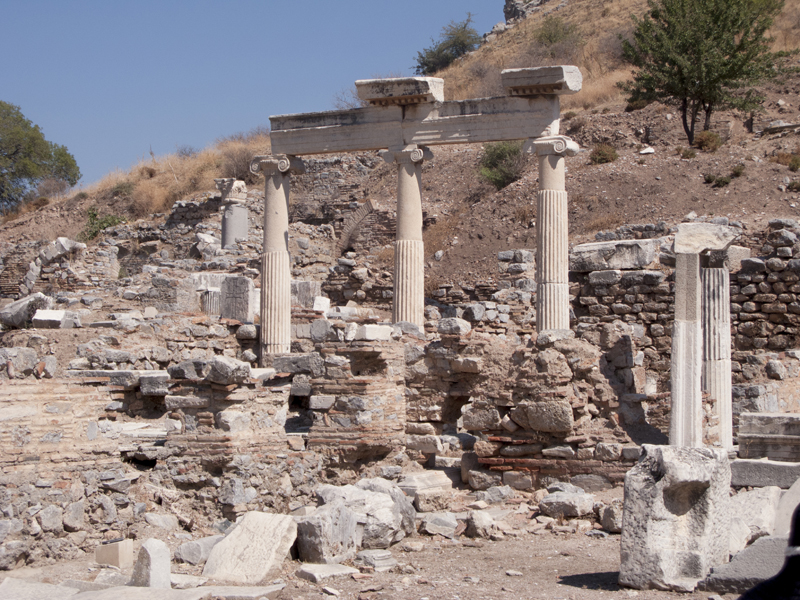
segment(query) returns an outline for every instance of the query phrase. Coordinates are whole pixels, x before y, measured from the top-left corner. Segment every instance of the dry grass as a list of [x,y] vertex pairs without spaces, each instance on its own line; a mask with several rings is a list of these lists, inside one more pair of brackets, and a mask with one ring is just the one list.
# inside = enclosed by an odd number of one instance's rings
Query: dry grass
[[[562,108],[594,108],[605,104],[622,102],[623,96],[616,84],[630,79],[631,67],[622,61],[620,35],[629,38],[633,28],[632,13],[640,17],[647,8],[647,0],[572,0],[566,5],[555,11],[555,2],[525,20],[513,29],[437,74],[445,79],[445,92],[448,99],[456,100],[505,94],[500,83],[500,71],[504,69],[564,64],[574,64],[580,68],[584,78],[582,92],[572,96],[561,96]],[[788,50],[800,48],[800,0],[787,0],[783,11],[770,33],[775,39],[774,50]],[[578,46],[568,44],[551,46],[545,50],[535,40],[537,32],[547,17],[555,15],[578,32],[581,42]]]
[[602,215],[598,216],[591,220],[587,221],[583,229],[583,233],[594,233],[602,231],[614,230],[625,222],[623,215],[606,213]]

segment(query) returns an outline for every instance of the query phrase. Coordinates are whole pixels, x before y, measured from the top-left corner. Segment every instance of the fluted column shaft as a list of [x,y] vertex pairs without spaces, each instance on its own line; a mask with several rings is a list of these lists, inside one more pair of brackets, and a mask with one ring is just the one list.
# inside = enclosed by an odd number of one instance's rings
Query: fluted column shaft
[[293,157],[281,156],[260,156],[255,158],[251,164],[251,172],[263,171],[265,178],[265,197],[264,212],[261,301],[261,332],[260,339],[262,360],[266,355],[288,353],[291,347],[291,283],[290,260],[288,249],[288,206],[291,173],[304,172],[302,161]]
[[539,190],[537,194],[536,281],[536,305],[537,331],[557,329],[569,330],[569,291],[568,276],[569,262],[568,239],[568,197],[565,187],[565,156],[575,154],[578,145],[564,136],[532,140],[532,144],[539,158]]
[[698,253],[677,253],[675,272],[675,309],[673,327],[671,365],[671,406],[669,444],[674,446],[703,447],[702,422],[701,370],[702,358],[700,257]]
[[703,346],[702,387],[715,402],[715,410],[719,425],[719,441],[723,448],[730,450],[733,446],[732,428],[731,343],[730,318],[730,291],[729,272],[727,268],[701,268],[702,300],[702,324]]
[[386,161],[397,165],[397,215],[394,265],[393,323],[405,321],[424,327],[424,248],[422,234],[421,175],[423,160],[432,156],[428,149],[412,146],[396,151],[391,150],[382,154]]

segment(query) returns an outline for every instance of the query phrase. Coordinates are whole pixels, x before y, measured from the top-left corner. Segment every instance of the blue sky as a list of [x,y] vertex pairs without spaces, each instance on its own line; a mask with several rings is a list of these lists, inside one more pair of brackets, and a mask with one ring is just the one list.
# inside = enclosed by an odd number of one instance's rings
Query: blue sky
[[412,75],[417,51],[431,45],[444,25],[472,13],[474,26],[482,35],[503,19],[503,0],[286,0],[178,1],[0,0],[0,29],[6,54],[0,78],[0,99],[19,106],[25,116],[40,127],[48,140],[65,145],[73,153],[83,174],[81,184],[90,184],[115,168],[127,169],[152,150],[158,155],[174,152],[177,146],[205,147],[217,138],[269,123],[269,115],[333,109],[334,95],[358,79],[391,73]]

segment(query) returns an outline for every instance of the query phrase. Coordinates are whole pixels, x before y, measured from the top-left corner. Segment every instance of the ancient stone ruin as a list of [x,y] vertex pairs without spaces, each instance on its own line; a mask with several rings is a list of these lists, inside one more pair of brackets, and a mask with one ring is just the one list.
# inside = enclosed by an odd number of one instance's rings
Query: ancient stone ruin
[[[800,363],[800,250],[794,255],[800,224],[777,218],[755,233],[725,218],[625,227],[605,240],[569,247],[565,163],[580,148],[560,132],[560,95],[580,91],[580,72],[569,66],[503,71],[504,97],[445,102],[440,78],[407,78],[356,82],[363,109],[271,117],[272,154],[253,159],[251,171],[265,174],[264,192],[232,179],[216,179],[218,193],[176,204],[166,218],[107,229],[100,244],[89,246],[61,238],[51,243],[2,247],[4,295],[0,357],[0,570],[88,557],[106,568],[91,587],[197,587],[224,598],[228,586],[253,586],[263,598],[277,595],[286,582],[273,584],[290,553],[304,563],[292,576],[316,583],[337,575],[400,569],[391,550],[400,545],[413,552],[419,536],[500,540],[525,535],[621,535],[620,584],[647,590],[739,589],[720,568],[739,552],[785,547],[776,516],[796,497]],[[536,247],[498,252],[494,278],[426,288],[425,216],[422,206],[423,166],[440,146],[521,139],[538,160]],[[362,193],[365,180],[384,163],[396,169],[396,204],[382,205]],[[392,251],[392,269],[375,268],[377,254]],[[0,592],[23,593],[13,577],[0,584]],[[599,501],[624,485],[625,497]],[[40,596],[64,591],[40,588]]]

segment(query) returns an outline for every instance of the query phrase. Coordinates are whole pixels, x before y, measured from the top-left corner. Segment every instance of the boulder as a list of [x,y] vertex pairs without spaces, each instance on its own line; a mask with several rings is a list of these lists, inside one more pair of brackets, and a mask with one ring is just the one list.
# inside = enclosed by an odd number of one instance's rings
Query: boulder
[[568,402],[560,400],[518,405],[509,414],[512,420],[525,429],[536,431],[557,433],[570,432],[574,424],[572,408]]
[[625,475],[625,495],[621,549],[620,584],[639,589],[656,589],[691,592],[712,568],[727,561],[729,552],[730,506],[729,500],[730,470],[726,451],[719,449],[644,445],[639,462]]
[[587,273],[585,272],[625,269],[640,269],[655,265],[663,239],[648,239],[646,240],[624,240],[581,244],[574,247],[570,254],[570,271]]
[[438,327],[437,329],[439,334],[448,335],[458,335],[460,336],[468,334],[472,329],[470,324],[465,320],[454,317],[438,320]]
[[487,511],[479,510],[473,510],[468,513],[465,532],[467,536],[472,537],[489,538],[495,529],[495,523],[493,518]]
[[158,539],[150,538],[143,543],[139,551],[134,567],[130,585],[137,587],[143,587],[167,589],[171,589],[170,574],[170,552],[168,546]]
[[297,533],[297,525],[291,516],[252,511],[246,513],[240,522],[220,541],[213,547],[203,570],[203,576],[211,579],[254,586],[268,576],[270,572],[280,567],[295,541]]
[[250,378],[250,364],[225,356],[215,356],[210,362],[209,360],[209,371],[206,376],[207,381],[221,385],[241,384]]
[[181,544],[176,550],[174,556],[176,560],[195,565],[203,564],[207,561],[214,546],[225,537],[221,535],[209,536]]
[[175,365],[168,367],[168,372],[171,378],[176,379],[202,379],[208,374],[210,367],[206,360],[198,359],[192,359],[183,361]]
[[609,505],[603,507],[600,511],[600,522],[603,529],[608,532],[613,533],[621,533],[623,525],[623,504],[622,500],[616,499]]
[[53,308],[54,304],[53,299],[38,292],[15,301],[0,309],[0,324],[6,327],[13,328],[20,328],[30,321],[37,310],[42,309],[48,310]]
[[450,512],[440,512],[436,513],[429,513],[424,516],[420,528],[420,533],[431,535],[440,535],[452,539],[455,537],[455,532],[458,526],[458,521],[455,515]]

